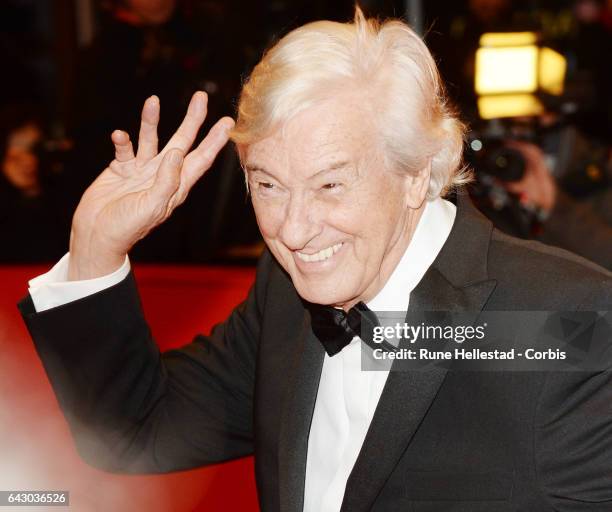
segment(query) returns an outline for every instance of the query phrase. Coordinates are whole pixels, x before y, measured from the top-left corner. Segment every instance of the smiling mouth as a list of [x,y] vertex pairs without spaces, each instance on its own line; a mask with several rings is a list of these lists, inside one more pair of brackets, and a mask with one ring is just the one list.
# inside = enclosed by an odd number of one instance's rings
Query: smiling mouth
[[317,262],[326,260],[330,258],[339,251],[343,244],[344,243],[339,243],[321,250],[316,253],[311,254],[307,254],[295,251],[299,259],[305,262]]

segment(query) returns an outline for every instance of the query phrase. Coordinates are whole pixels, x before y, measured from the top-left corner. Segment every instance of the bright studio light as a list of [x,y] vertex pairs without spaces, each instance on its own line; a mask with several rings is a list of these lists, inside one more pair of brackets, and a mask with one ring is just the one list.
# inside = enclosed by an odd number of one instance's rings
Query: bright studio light
[[537,75],[537,67],[538,49],[535,45],[511,48],[479,48],[476,55],[476,92],[481,95],[486,94],[511,93],[531,93],[536,91],[538,86]]
[[561,54],[549,48],[541,48],[539,56],[539,81],[541,89],[553,95],[561,95],[563,91],[564,82],[567,65],[566,60]]
[[481,118],[486,119],[495,119],[509,117],[538,115],[544,112],[543,104],[532,94],[507,94],[496,96],[482,96],[478,98],[478,108]]
[[483,33],[479,42],[481,47],[503,47],[516,46],[535,45],[537,42],[537,35],[533,32],[501,32],[497,33]]
[[539,91],[555,95],[562,94],[566,68],[566,61],[564,57],[550,48],[542,48],[537,45],[537,35],[532,32],[517,32],[513,33],[486,33],[481,36],[480,47],[477,51],[476,56],[475,90],[479,97],[478,101],[479,113],[483,119],[536,115],[543,111],[543,107],[536,95]]

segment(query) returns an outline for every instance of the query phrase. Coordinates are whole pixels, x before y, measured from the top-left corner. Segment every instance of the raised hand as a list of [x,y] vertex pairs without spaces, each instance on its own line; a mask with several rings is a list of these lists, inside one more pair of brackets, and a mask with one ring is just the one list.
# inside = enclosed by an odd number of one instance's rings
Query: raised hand
[[154,96],[147,99],[143,106],[137,153],[135,154],[128,133],[116,130],[111,137],[115,147],[115,158],[84,193],[73,217],[70,244],[69,280],[90,279],[110,273],[120,267],[132,246],[169,217],[174,209],[183,202],[192,186],[211,166],[216,156],[228,140],[228,133],[234,123],[232,119],[226,117],[219,120],[195,149],[188,153],[206,116],[207,110],[207,95],[198,91],[192,98],[183,122],[162,151],[158,152],[157,128],[160,112],[159,99]]

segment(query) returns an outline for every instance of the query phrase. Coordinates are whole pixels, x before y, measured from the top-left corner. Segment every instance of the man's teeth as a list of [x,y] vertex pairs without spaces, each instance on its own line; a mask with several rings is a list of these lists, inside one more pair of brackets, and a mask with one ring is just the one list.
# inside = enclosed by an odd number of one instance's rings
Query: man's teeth
[[296,251],[296,253],[301,260],[305,262],[313,262],[322,261],[328,259],[340,249],[343,243],[340,243],[322,250],[316,253],[312,254],[306,254]]

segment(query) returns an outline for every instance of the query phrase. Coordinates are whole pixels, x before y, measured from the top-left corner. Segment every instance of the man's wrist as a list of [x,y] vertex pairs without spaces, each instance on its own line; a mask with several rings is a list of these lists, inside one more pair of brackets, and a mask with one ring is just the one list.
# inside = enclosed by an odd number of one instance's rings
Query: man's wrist
[[71,248],[70,253],[71,254],[68,271],[67,281],[77,281],[93,279],[113,273],[122,266],[126,255],[102,255],[98,253],[94,255],[88,254],[84,254]]
[[121,267],[125,260],[126,254],[117,254],[91,246],[87,248],[81,247],[77,244],[70,243],[70,258],[67,277],[67,281],[77,281],[93,279],[107,275],[112,273]]
[[116,251],[109,248],[111,244],[105,243],[100,243],[99,239],[95,236],[94,229],[87,230],[87,235],[84,236],[82,230],[78,230],[73,223],[71,231],[69,248],[70,256],[67,278],[68,281],[77,281],[93,279],[113,273],[123,265],[126,257],[127,251]]

